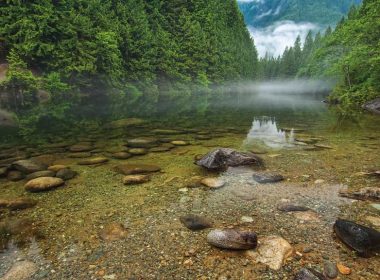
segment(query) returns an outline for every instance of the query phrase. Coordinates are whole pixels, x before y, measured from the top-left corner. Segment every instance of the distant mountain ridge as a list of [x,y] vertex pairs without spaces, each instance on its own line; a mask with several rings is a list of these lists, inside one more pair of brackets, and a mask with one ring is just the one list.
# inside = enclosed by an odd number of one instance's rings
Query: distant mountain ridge
[[341,18],[347,14],[351,6],[360,4],[363,0],[280,0],[238,0],[239,6],[245,18],[246,24],[258,28],[266,27],[276,22],[281,21],[290,20],[296,22],[310,22],[322,25],[335,25]]

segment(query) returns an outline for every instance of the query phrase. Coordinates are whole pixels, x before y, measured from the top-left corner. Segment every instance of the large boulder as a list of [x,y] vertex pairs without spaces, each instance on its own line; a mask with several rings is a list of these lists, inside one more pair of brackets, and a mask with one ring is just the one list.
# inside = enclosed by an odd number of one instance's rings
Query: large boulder
[[224,170],[229,167],[233,167],[247,165],[261,165],[263,160],[252,153],[248,152],[247,153],[239,152],[235,150],[227,148],[221,148],[212,151],[207,154],[200,159],[196,161],[196,164],[210,170]]
[[40,171],[46,170],[47,168],[48,167],[44,165],[31,160],[18,160],[12,164],[12,167],[21,172],[28,174],[34,173]]
[[368,102],[363,105],[363,108],[368,111],[376,114],[380,114],[380,98],[377,98],[373,100]]

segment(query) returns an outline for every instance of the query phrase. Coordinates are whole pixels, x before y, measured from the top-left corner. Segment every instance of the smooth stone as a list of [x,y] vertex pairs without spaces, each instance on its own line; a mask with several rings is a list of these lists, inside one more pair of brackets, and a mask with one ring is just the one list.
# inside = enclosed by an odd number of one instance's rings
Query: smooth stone
[[14,170],[10,170],[12,171],[9,171],[7,175],[7,179],[10,181],[16,182],[17,181],[23,180],[25,177],[25,175],[20,171]]
[[339,272],[337,267],[336,264],[333,263],[329,261],[325,261],[324,264],[324,275],[328,277],[330,279],[334,279],[338,276]]
[[113,158],[123,160],[133,157],[132,156],[130,153],[126,152],[115,152],[117,153],[113,153],[112,156]]
[[92,156],[92,154],[88,152],[77,152],[79,153],[74,153],[67,155],[71,158],[88,158]]
[[170,151],[172,149],[168,147],[164,147],[162,146],[160,147],[156,147],[149,149],[149,152],[157,153]]
[[184,226],[193,231],[200,230],[212,227],[212,222],[208,220],[209,219],[196,215],[191,214],[183,216],[180,217],[180,221]]
[[45,170],[47,171],[40,171],[32,173],[27,176],[26,175],[26,180],[30,180],[41,177],[55,177],[56,174],[57,173],[49,170]]
[[143,164],[122,164],[114,167],[114,170],[119,173],[126,175],[143,174],[158,172],[162,169],[161,168],[155,165]]
[[127,237],[127,230],[122,224],[118,223],[112,223],[108,225],[102,230],[101,230],[99,234],[101,239],[105,240],[106,241],[115,241],[123,239]]
[[201,182],[203,178],[200,176],[196,176],[192,177],[186,180],[184,185],[186,186],[184,187],[191,188],[197,188],[202,186]]
[[177,140],[175,141],[171,141],[171,145],[172,144],[176,146],[185,146],[189,145],[189,143],[185,141]]
[[345,244],[349,247],[355,250],[359,255],[364,257],[369,256],[372,252],[380,249],[380,232],[374,229],[354,223],[354,222],[346,220],[338,219],[334,225],[334,230],[338,238]]
[[35,200],[27,198],[16,198],[18,199],[8,200],[0,200],[0,208],[8,208],[11,210],[21,210],[34,207],[37,203]]
[[127,143],[128,147],[137,148],[148,148],[156,146],[158,142],[158,139],[154,138],[146,137],[140,137],[142,138],[137,138],[128,140]]
[[294,279],[295,280],[326,280],[326,278],[320,273],[314,270],[309,269],[305,268],[302,268],[296,275]]
[[380,217],[372,216],[367,216],[366,219],[368,221],[372,224],[377,227],[380,227]]
[[38,192],[50,190],[58,187],[64,184],[64,182],[61,178],[45,177],[41,177],[39,178],[33,179],[26,183],[25,188],[27,191],[34,192]]
[[19,261],[14,263],[10,269],[0,278],[0,280],[27,280],[32,279],[33,275],[38,271],[38,266],[34,263],[30,261]]
[[146,175],[128,175],[123,178],[123,184],[126,185],[142,184],[150,181],[150,176]]
[[278,205],[277,209],[280,211],[285,212],[301,212],[308,211],[311,209],[303,206],[294,205],[285,203],[282,204]]
[[13,168],[24,173],[28,174],[40,171],[46,170],[47,168],[47,167],[41,164],[35,162],[31,160],[21,160],[14,162],[12,165]]
[[109,161],[107,158],[101,157],[94,157],[96,158],[92,158],[88,159],[78,162],[79,165],[94,165],[101,164],[105,163]]
[[247,223],[251,223],[255,220],[251,217],[247,216],[242,216],[240,220],[242,221],[240,222]]
[[348,267],[340,263],[339,264],[338,262],[337,267],[339,271],[342,275],[350,275],[351,273],[351,269]]
[[131,148],[133,149],[129,149],[129,153],[133,155],[146,155],[148,152],[148,150],[144,148]]
[[248,165],[262,165],[262,160],[253,154],[251,153],[245,153],[239,152],[235,150],[226,148],[222,148],[211,151],[207,154],[195,162],[197,165],[212,170],[224,170],[230,167],[234,167]]
[[259,172],[253,174],[253,179],[257,182],[261,184],[274,183],[276,183],[284,180],[284,178],[282,175],[274,173],[264,172],[257,173]]
[[53,166],[49,166],[48,169],[48,170],[52,171],[57,172],[63,169],[64,169],[68,168],[64,165],[51,165]]
[[340,191],[339,194],[340,196],[349,198],[361,200],[380,201],[380,187],[366,187],[356,191]]
[[65,168],[60,170],[56,173],[56,177],[66,181],[69,180],[70,180],[77,176],[78,174],[77,172],[72,170],[68,168]]
[[93,150],[95,148],[91,145],[85,144],[76,144],[78,145],[74,145],[70,147],[69,146],[69,151],[72,152],[76,153],[79,152],[88,152]]
[[232,229],[216,229],[211,231],[207,236],[207,242],[212,245],[216,247],[224,249],[239,250],[247,250],[256,248],[257,244],[257,235],[253,232],[247,231],[243,231]]
[[260,239],[258,248],[254,251],[250,250],[246,254],[256,262],[262,263],[268,266],[274,270],[279,270],[284,264],[287,258],[288,258],[293,254],[293,249],[289,242],[281,237],[277,236],[268,236]]
[[217,189],[223,187],[225,185],[225,181],[221,180],[223,179],[215,178],[205,178],[201,180],[201,184],[209,188],[213,189]]

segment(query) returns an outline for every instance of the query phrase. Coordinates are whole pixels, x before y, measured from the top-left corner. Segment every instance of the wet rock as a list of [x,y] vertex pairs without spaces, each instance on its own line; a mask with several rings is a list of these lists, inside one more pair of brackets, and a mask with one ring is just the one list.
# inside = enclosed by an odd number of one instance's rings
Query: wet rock
[[150,176],[146,175],[128,175],[123,178],[123,184],[126,185],[142,184],[150,181]]
[[363,188],[357,191],[340,191],[339,195],[343,197],[351,198],[352,199],[363,200],[380,201],[380,187],[365,187],[367,188]]
[[359,253],[359,255],[366,257],[370,255],[371,253],[380,249],[380,232],[368,227],[360,225],[350,221],[346,220],[338,219],[334,225],[334,230],[338,238],[345,244]]
[[143,164],[120,164],[122,165],[118,165],[113,168],[116,172],[126,175],[143,174],[158,172],[162,169],[161,168],[155,165]]
[[200,230],[212,227],[212,223],[206,218],[196,215],[188,214],[190,215],[181,216],[180,219],[181,223],[186,227],[191,230],[196,231],[196,230]]
[[38,268],[36,264],[30,261],[19,261],[15,263],[14,263],[10,269],[5,273],[5,275],[0,278],[0,280],[25,280],[32,279],[33,275],[38,271]]
[[33,179],[26,183],[25,188],[27,191],[34,192],[38,192],[50,190],[58,187],[63,185],[64,181],[60,178],[46,177],[41,177],[39,178]]
[[102,239],[106,241],[115,241],[123,239],[127,237],[127,230],[122,224],[118,223],[112,223],[108,225],[107,225],[99,234],[101,238]]
[[337,267],[336,264],[333,263],[329,261],[325,261],[324,264],[324,275],[330,279],[335,279],[338,275],[339,272]]
[[96,158],[91,158],[78,162],[79,165],[97,165],[105,163],[109,161],[107,158],[103,157],[94,157]]
[[45,169],[47,169],[46,167],[52,165],[58,158],[58,156],[54,154],[42,154],[44,155],[40,155],[32,157],[29,159],[36,163],[41,165],[45,167]]
[[53,166],[49,166],[48,169],[49,170],[55,172],[57,172],[63,169],[64,169],[68,168],[64,165],[51,165]]
[[73,158],[88,158],[92,156],[92,154],[88,152],[79,152],[77,153],[73,153],[68,155],[68,157]]
[[222,149],[217,149],[210,152],[197,161],[196,160],[196,164],[210,170],[224,170],[229,167],[233,167],[247,165],[262,165],[262,160],[258,157],[251,153],[244,153],[236,151],[232,149],[224,148],[220,148]]
[[158,142],[158,139],[154,138],[144,137],[140,138],[137,138],[128,140],[127,143],[128,147],[137,148],[150,148],[156,146]]
[[113,158],[123,160],[127,159],[133,156],[130,153],[126,152],[115,152],[117,153],[113,153],[112,156]]
[[129,149],[129,153],[132,155],[137,155],[135,156],[142,155],[146,155],[148,152],[149,151],[145,148],[131,148],[133,149]]
[[368,111],[376,114],[380,114],[380,98],[377,98],[373,100],[368,102],[363,105],[363,109],[364,109]]
[[276,236],[269,236],[263,238],[259,240],[259,245],[256,251],[250,251],[246,254],[256,262],[262,263],[268,265],[271,269],[276,270],[281,269],[287,258],[291,256],[293,252],[292,246],[284,239],[280,237]]
[[311,209],[303,206],[301,206],[285,203],[282,204],[278,205],[277,209],[280,211],[285,212],[301,212],[308,211]]
[[91,145],[87,144],[78,144],[71,146],[69,149],[70,152],[78,153],[81,152],[88,152],[93,150],[95,148]]
[[185,146],[189,145],[189,143],[185,141],[179,140],[175,140],[177,141],[171,141],[171,145],[172,144],[176,146]]
[[68,168],[65,168],[60,170],[56,173],[56,177],[59,178],[60,178],[65,181],[70,180],[77,176],[78,174],[77,172],[72,170]]
[[170,151],[172,149],[168,147],[160,146],[162,147],[156,147],[149,149],[149,152],[157,153]]
[[208,243],[216,247],[224,249],[241,250],[247,250],[256,248],[257,244],[257,235],[253,232],[236,230],[234,229],[215,229],[210,232],[207,237]]
[[326,278],[320,273],[314,270],[305,268],[302,268],[297,274],[294,279],[295,280],[326,280]]
[[174,145],[170,143],[164,143],[160,146],[163,147],[171,149],[175,148],[175,145]]
[[25,175],[20,171],[12,170],[10,171],[9,171],[7,175],[7,179],[10,181],[16,182],[17,181],[23,180],[25,177]]
[[37,203],[38,202],[34,200],[29,198],[16,198],[18,199],[8,200],[0,200],[0,208],[8,208],[11,210],[21,210],[34,207]]
[[201,184],[209,188],[213,189],[217,189],[223,187],[225,185],[225,181],[219,178],[205,178],[201,180]]
[[13,168],[26,174],[34,173],[35,172],[42,171],[47,169],[47,166],[37,163],[31,160],[21,160],[14,162],[12,165]]
[[348,267],[340,263],[339,264],[338,262],[337,267],[339,271],[342,275],[350,275],[351,273],[351,269]]
[[284,178],[282,175],[274,173],[264,172],[257,172],[253,174],[253,179],[257,182],[261,184],[274,183],[284,180]]
[[57,174],[56,173],[52,171],[47,170],[45,171],[40,171],[32,173],[27,176],[26,177],[27,180],[30,180],[41,177],[53,177]]

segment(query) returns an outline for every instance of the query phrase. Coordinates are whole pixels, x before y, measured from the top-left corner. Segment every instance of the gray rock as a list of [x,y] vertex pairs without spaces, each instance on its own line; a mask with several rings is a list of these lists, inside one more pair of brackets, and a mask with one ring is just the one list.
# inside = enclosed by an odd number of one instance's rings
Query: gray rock
[[155,165],[143,164],[120,164],[122,165],[118,165],[113,168],[116,172],[126,175],[143,174],[158,172],[162,169],[161,168]]
[[330,279],[334,279],[338,276],[339,272],[337,267],[336,264],[333,263],[329,261],[325,261],[324,264],[324,275],[328,277]]
[[257,182],[261,184],[274,183],[284,180],[284,178],[282,175],[274,173],[262,172],[258,172],[253,174],[253,179]]
[[247,250],[256,248],[257,244],[257,235],[253,232],[245,231],[241,231],[233,229],[215,229],[208,234],[207,239],[208,243],[216,247],[225,249],[240,250]]
[[303,268],[297,273],[297,274],[294,279],[295,280],[326,280],[326,278],[320,273],[314,270]]
[[40,164],[31,160],[21,160],[14,162],[12,165],[13,168],[26,174],[30,174],[35,172],[42,171],[47,169],[47,166]]
[[129,149],[129,153],[132,155],[144,155],[148,153],[148,150],[145,148],[131,148],[133,149]]
[[126,152],[115,152],[117,153],[113,153],[112,156],[113,158],[122,160],[127,159],[133,156],[130,153]]
[[368,102],[363,105],[363,108],[368,111],[376,114],[380,114],[380,98],[377,98],[373,100]]

